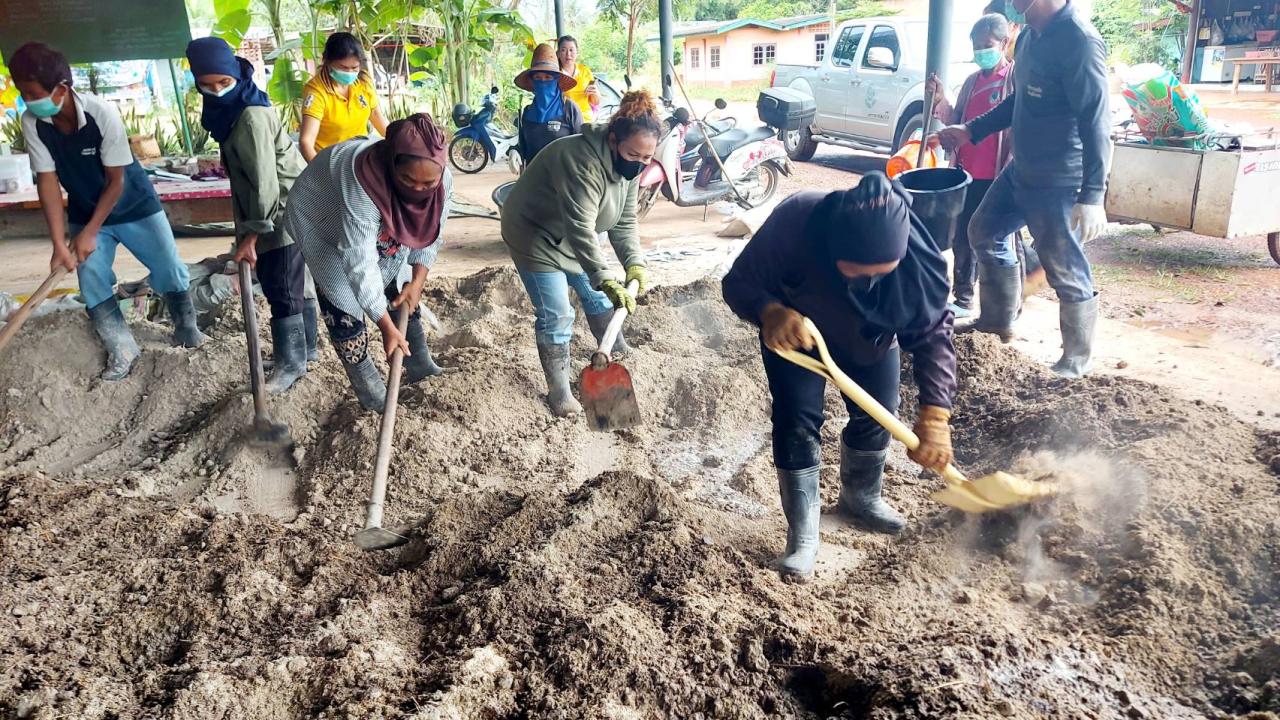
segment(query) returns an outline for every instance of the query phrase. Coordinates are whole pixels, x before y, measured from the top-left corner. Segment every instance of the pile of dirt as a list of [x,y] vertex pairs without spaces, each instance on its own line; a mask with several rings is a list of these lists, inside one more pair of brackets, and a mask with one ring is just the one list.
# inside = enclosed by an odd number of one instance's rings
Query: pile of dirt
[[[359,411],[332,352],[272,408],[296,440],[282,483],[264,482],[260,452],[242,439],[249,417],[242,328],[233,313],[200,351],[168,349],[161,327],[139,327],[145,357],[124,384],[99,384],[100,354],[81,315],[34,320],[7,353],[0,384],[0,602],[0,716],[43,718],[300,718],[1211,717],[1280,712],[1280,480],[1270,462],[1276,446],[1217,408],[1180,401],[1151,385],[1104,378],[1066,383],[987,339],[963,338],[954,434],[962,465],[972,473],[1008,468],[1064,483],[1068,492],[1049,504],[991,516],[966,517],[927,500],[939,479],[923,475],[895,449],[885,492],[911,523],[901,538],[871,536],[824,516],[819,575],[809,586],[784,585],[770,566],[785,537],[769,450],[768,402],[755,333],[727,312],[714,280],[653,290],[630,323],[631,368],[645,424],[606,435],[549,415],[532,335],[531,311],[514,271],[496,270],[433,284],[426,298],[442,323],[433,347],[450,374],[404,390],[388,499],[388,522],[416,522],[413,542],[398,551],[367,555],[352,544],[371,476],[379,418]],[[843,404],[829,394],[823,477],[825,506],[834,503]],[[591,352],[581,319],[573,352],[582,365]]]

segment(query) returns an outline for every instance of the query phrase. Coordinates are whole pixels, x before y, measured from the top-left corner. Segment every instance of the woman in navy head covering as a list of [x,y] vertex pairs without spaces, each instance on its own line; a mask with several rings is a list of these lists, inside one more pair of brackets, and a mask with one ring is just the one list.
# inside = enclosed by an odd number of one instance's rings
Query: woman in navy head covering
[[254,84],[252,64],[234,55],[229,45],[220,38],[208,37],[191,41],[186,53],[203,99],[201,123],[219,144],[224,167],[230,180],[236,233],[235,260],[256,268],[257,276],[272,311],[271,325],[275,365],[267,384],[269,393],[283,392],[307,372],[307,359],[316,359],[316,305],[303,297],[306,283],[303,255],[278,222],[283,216],[287,193],[306,164],[284,129],[267,95]]
[[[801,319],[807,315],[822,333],[838,366],[891,412],[897,412],[900,377],[899,346],[911,352],[920,405],[915,430],[922,442],[910,457],[928,468],[941,468],[952,460],[949,421],[955,387],[955,357],[946,260],[910,206],[910,198],[900,186],[880,173],[870,173],[853,190],[829,192],[802,191],[782,202],[748,244],[723,280],[723,296],[737,315],[761,328],[763,361],[772,396],[773,450],[783,508],[789,525],[786,551],[779,563],[784,577],[803,580],[811,574],[818,547],[820,442],[825,381],[819,376],[780,357],[773,350],[811,350],[814,344]],[[851,401],[845,400],[850,418],[842,434],[840,473],[842,484],[838,509],[859,524],[875,532],[898,533],[905,520],[880,496],[890,434]]]

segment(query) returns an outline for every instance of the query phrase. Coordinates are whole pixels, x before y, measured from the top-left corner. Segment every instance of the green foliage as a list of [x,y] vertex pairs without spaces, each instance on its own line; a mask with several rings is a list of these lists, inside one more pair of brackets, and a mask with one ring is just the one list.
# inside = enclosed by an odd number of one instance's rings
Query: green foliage
[[252,23],[252,14],[250,10],[250,0],[213,0],[214,13],[217,19],[210,33],[225,40],[234,48],[238,48]]
[[[595,72],[602,73],[621,80],[622,73],[626,71],[626,31],[615,22],[603,17],[598,17],[596,21],[578,35],[581,59]],[[633,67],[645,67],[657,54],[656,43],[637,42],[633,48]]]
[[[1108,0],[1094,4],[1092,21],[1107,44],[1112,62],[1126,64],[1156,63],[1176,72],[1181,55],[1182,41],[1187,31],[1187,16],[1179,12],[1173,5],[1162,0]],[[1139,29],[1139,23],[1159,23],[1170,20],[1170,25],[1152,30]]]
[[700,21],[727,21],[736,19],[739,15],[740,3],[735,0],[699,0],[694,11],[694,19]]
[[821,9],[815,9],[815,3],[810,0],[751,0],[739,7],[738,18],[752,18],[764,20],[769,20],[781,17],[801,15],[825,11],[825,7]]
[[11,116],[6,113],[0,114],[0,139],[9,144],[13,153],[22,153],[26,151],[25,139],[20,118],[17,115]]
[[267,92],[274,104],[280,108],[281,117],[286,127],[292,129],[300,123],[300,105],[306,80],[304,72],[296,67],[288,55],[276,59],[272,75],[268,82]]

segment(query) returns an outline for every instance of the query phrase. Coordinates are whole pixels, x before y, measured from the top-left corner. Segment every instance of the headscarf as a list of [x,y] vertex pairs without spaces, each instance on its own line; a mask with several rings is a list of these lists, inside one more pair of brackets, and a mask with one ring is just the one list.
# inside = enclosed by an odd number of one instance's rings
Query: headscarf
[[835,266],[836,259],[868,265],[899,261],[898,266],[867,290],[847,290],[848,301],[868,325],[867,332],[924,331],[933,326],[945,309],[950,289],[945,258],[920,219],[910,208],[912,199],[899,182],[889,180],[883,173],[873,172],[865,176],[855,189],[831,193],[818,204],[806,225],[806,235],[830,260],[830,271],[838,275],[843,285],[850,285]]
[[530,115],[528,119],[535,123],[544,123],[564,120],[564,97],[556,79],[546,79],[544,80],[532,80],[533,88],[533,101],[530,107]]
[[386,138],[377,142],[360,154],[355,161],[356,178],[378,208],[382,222],[382,241],[415,249],[427,247],[438,239],[443,210],[447,200],[443,180],[430,190],[421,192],[405,187],[395,179],[395,160],[397,156],[408,155],[429,160],[444,168],[446,160],[444,136],[427,113],[417,113],[407,118],[393,122],[387,128]]
[[197,78],[203,75],[216,74],[226,75],[236,79],[236,86],[224,96],[216,97],[202,92],[202,105],[201,124],[218,143],[224,142],[230,135],[242,111],[249,106],[271,106],[269,96],[254,84],[252,66],[248,60],[235,56],[230,46],[222,38],[206,37],[190,41],[186,51],[193,75]]

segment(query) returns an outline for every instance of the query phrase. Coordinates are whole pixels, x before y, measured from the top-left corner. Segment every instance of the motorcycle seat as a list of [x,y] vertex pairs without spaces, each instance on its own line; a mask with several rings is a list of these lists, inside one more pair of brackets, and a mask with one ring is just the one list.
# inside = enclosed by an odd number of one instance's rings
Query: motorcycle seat
[[775,136],[775,131],[767,126],[760,126],[748,129],[735,128],[724,132],[712,138],[710,144],[717,154],[723,159],[740,147]]

